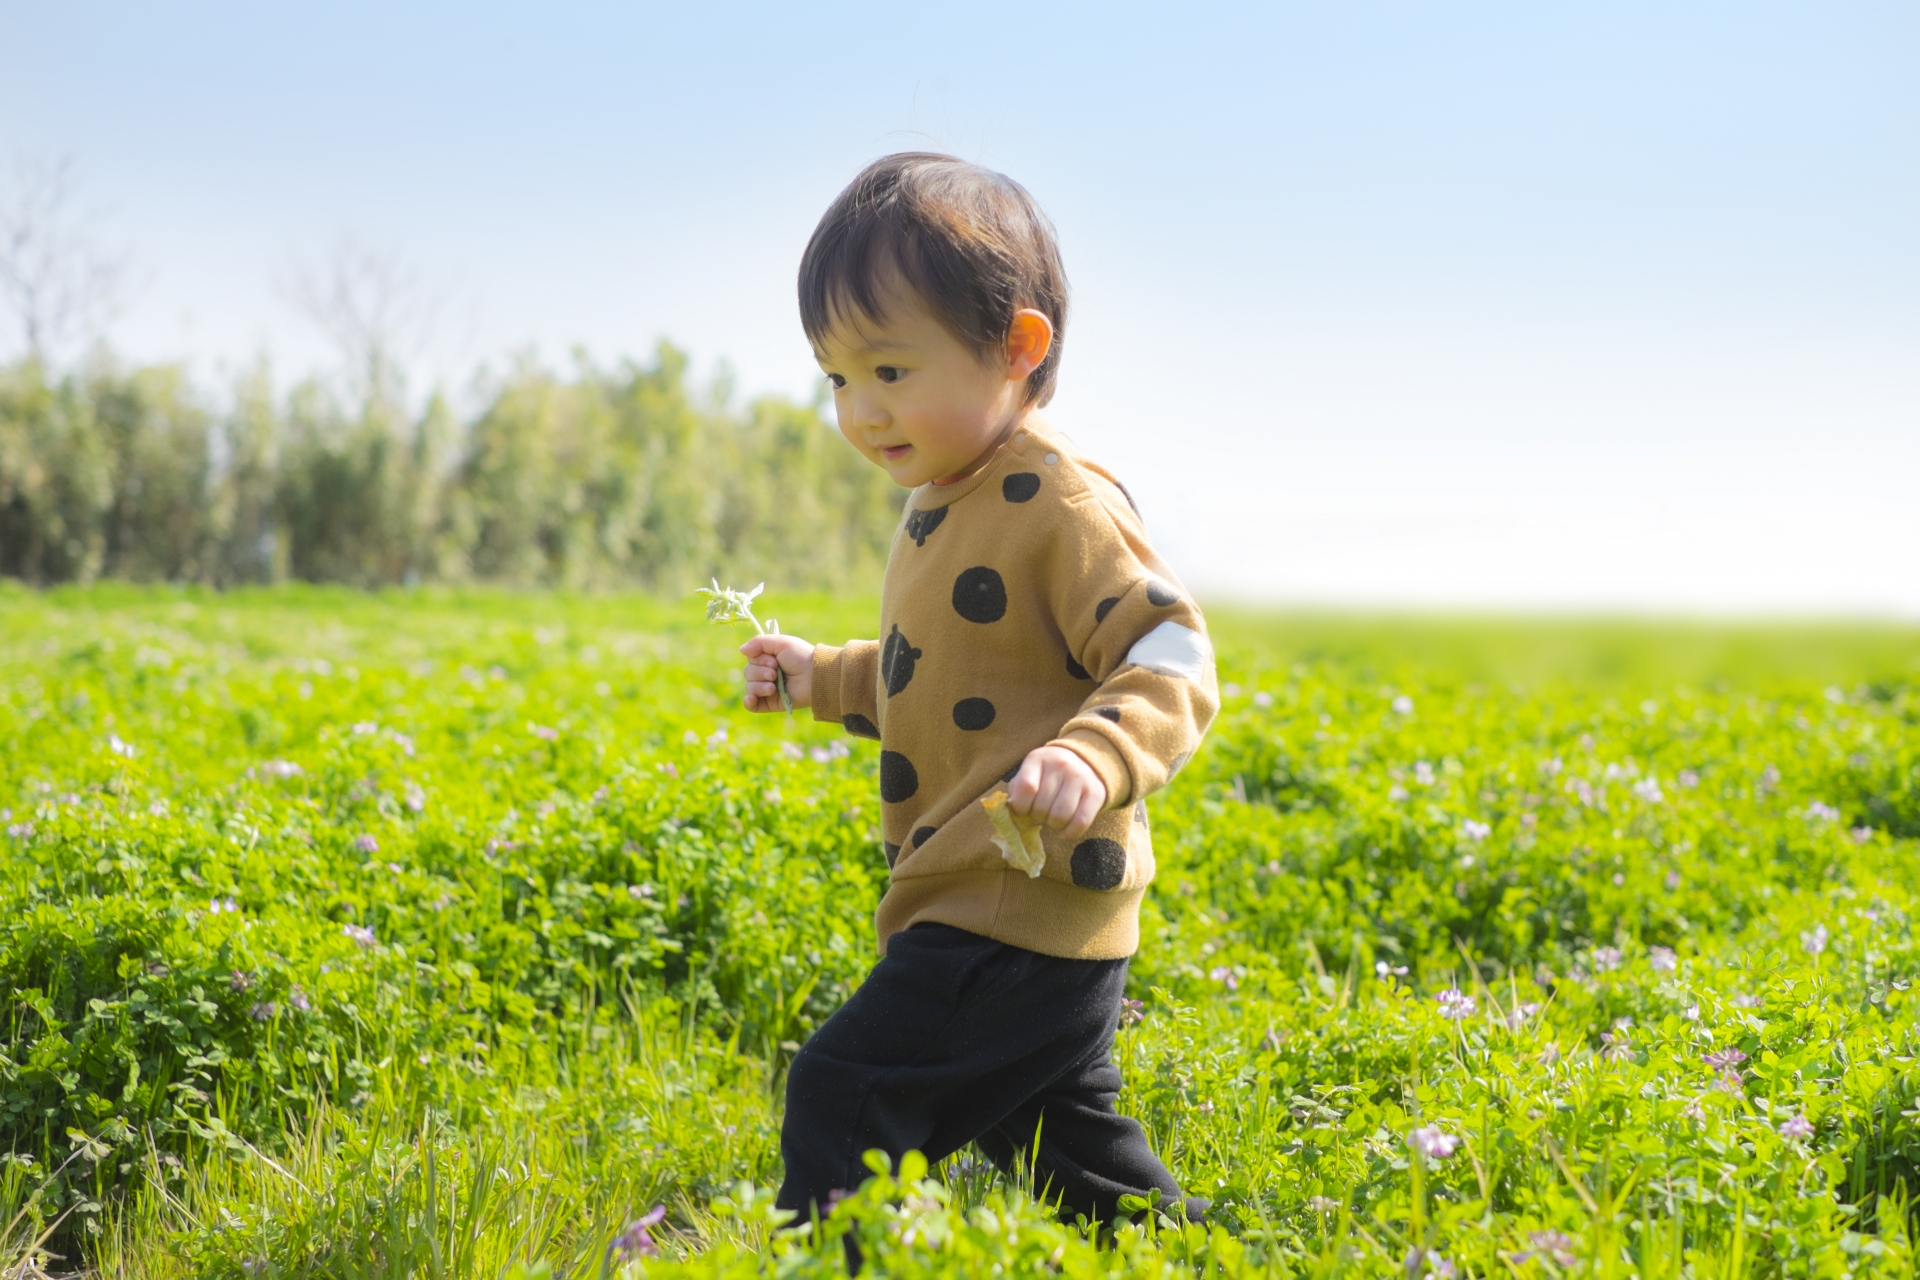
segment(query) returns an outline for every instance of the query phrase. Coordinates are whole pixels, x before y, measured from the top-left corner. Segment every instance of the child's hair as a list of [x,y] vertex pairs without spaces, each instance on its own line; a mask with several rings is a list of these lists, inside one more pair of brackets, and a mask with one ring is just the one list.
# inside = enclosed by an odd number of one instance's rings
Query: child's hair
[[1044,406],[1053,394],[1064,336],[1068,288],[1052,225],[1025,189],[1005,175],[938,153],[902,152],[870,163],[836,198],[815,229],[800,263],[798,286],[802,324],[809,339],[817,348],[838,319],[884,319],[883,287],[889,270],[897,272],[947,330],[984,361],[1002,349],[1015,311],[1031,307],[1050,318],[1054,340],[1045,360],[1027,377],[1025,402]]

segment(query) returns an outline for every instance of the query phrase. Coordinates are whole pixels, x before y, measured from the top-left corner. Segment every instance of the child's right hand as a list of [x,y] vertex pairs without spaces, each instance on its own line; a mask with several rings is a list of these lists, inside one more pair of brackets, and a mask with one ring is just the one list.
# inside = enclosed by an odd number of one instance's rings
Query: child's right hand
[[783,708],[776,683],[776,668],[785,674],[788,694],[795,709],[809,706],[814,644],[796,637],[781,635],[756,635],[741,647],[741,651],[749,660],[744,670],[745,692],[744,704],[748,710],[759,712],[781,712]]

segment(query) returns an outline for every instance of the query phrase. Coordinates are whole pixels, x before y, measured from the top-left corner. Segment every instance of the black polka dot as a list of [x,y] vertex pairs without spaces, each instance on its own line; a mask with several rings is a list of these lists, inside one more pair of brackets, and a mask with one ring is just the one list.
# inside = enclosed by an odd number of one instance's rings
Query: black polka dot
[[1106,598],[1100,601],[1096,607],[1096,623],[1102,622],[1114,607],[1119,603],[1120,597],[1115,596]]
[[1003,495],[1007,501],[1014,503],[1025,503],[1039,492],[1041,481],[1037,474],[1029,472],[1019,472],[1007,476],[1003,481]]
[[1122,717],[1119,709],[1114,707],[1098,707],[1095,713],[1099,716],[1113,723],[1118,723]]
[[941,507],[929,510],[914,510],[909,513],[906,525],[906,533],[919,546],[924,547],[926,540],[944,520],[947,515],[948,508]]
[[988,699],[977,697],[962,699],[953,706],[952,715],[955,725],[965,731],[976,731],[985,729],[993,723],[997,711]]
[[1135,824],[1144,827],[1148,826],[1148,815],[1144,801],[1136,801],[1133,812],[1133,820]]
[[1101,890],[1110,890],[1117,887],[1124,877],[1127,859],[1124,847],[1111,839],[1097,837],[1081,841],[1075,848],[1071,856],[1071,874],[1074,883],[1082,887]]
[[916,829],[912,835],[912,845],[917,850],[925,846],[928,841],[937,833],[938,828],[931,826],[923,826]]
[[982,624],[998,621],[1005,615],[1007,607],[1007,595],[1004,582],[1000,574],[990,567],[978,566],[965,571],[957,577],[953,590],[953,606],[964,620]]
[[901,849],[901,845],[891,842],[883,842],[887,862],[890,869],[896,865]]
[[922,656],[922,650],[913,647],[896,624],[884,642],[881,658],[881,669],[889,698],[896,695],[906,687],[913,677],[916,660]]
[[842,722],[844,728],[853,735],[876,740],[880,740],[881,734],[877,727],[871,719],[857,713],[852,713],[843,717]]
[[1010,783],[1017,774],[1021,766],[1024,761],[1016,763],[1001,775],[1001,781]]
[[1089,680],[1093,677],[1081,664],[1070,656],[1066,663],[1066,669],[1068,674],[1076,680]]
[[1167,607],[1179,602],[1181,596],[1171,588],[1158,580],[1150,580],[1147,586],[1146,593],[1148,600],[1157,607]]
[[879,775],[881,798],[885,803],[899,803],[912,797],[917,792],[918,784],[917,771],[909,759],[900,753],[889,751],[882,751],[880,760]]

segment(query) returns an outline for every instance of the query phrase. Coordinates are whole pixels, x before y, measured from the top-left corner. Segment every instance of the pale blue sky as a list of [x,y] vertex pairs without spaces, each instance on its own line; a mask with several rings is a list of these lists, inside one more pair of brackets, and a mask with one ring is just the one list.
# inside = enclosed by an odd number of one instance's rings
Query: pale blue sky
[[53,5],[0,0],[0,148],[73,155],[108,236],[132,247],[148,281],[112,337],[137,357],[191,357],[208,378],[266,348],[289,378],[325,355],[272,285],[347,230],[410,255],[425,275],[468,302],[430,360],[451,369],[531,344],[556,361],[576,342],[605,359],[672,337],[706,368],[730,360],[742,389],[810,394],[815,376],[793,314],[792,273],[814,218],[863,161],[890,149],[931,144],[1003,169],[1032,189],[1058,223],[1076,296],[1055,420],[1128,480],[1177,566],[1207,591],[1296,601],[1760,611],[1920,609],[1920,10],[1909,3],[1338,4],[1245,6],[765,5]]

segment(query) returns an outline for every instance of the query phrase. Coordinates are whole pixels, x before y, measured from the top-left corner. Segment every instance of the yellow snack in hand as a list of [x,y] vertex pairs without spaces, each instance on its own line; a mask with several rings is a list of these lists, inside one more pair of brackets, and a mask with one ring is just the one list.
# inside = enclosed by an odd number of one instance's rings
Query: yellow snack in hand
[[991,839],[1010,865],[1026,872],[1030,878],[1038,878],[1045,864],[1046,854],[1041,841],[1039,821],[1022,820],[1008,809],[1008,793],[1004,790],[996,790],[981,801],[995,832]]

